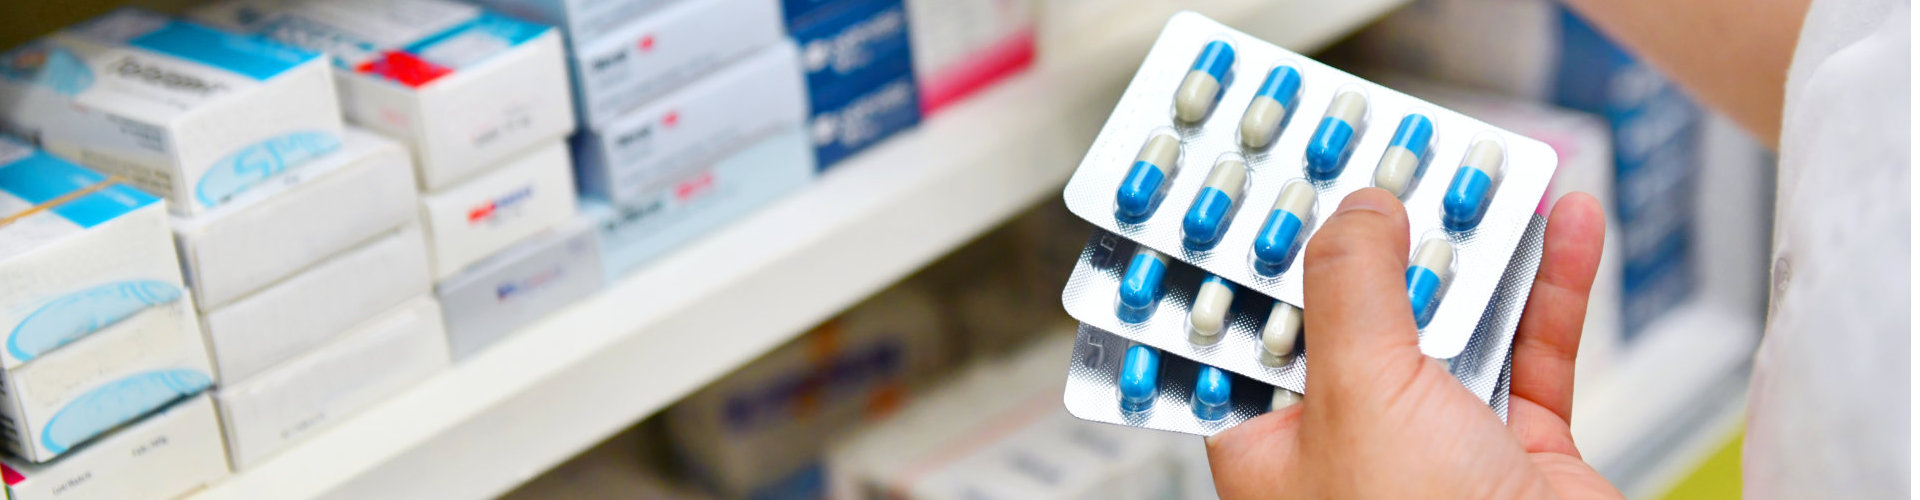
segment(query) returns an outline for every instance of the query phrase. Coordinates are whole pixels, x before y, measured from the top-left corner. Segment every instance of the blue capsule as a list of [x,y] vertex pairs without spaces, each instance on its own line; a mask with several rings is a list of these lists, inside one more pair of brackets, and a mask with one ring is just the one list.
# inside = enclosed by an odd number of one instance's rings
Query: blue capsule
[[1358,90],[1342,90],[1332,100],[1325,115],[1307,146],[1305,156],[1307,176],[1316,180],[1330,179],[1338,176],[1343,169],[1345,161],[1364,121],[1368,105],[1367,98]]
[[1224,371],[1212,366],[1202,365],[1194,387],[1192,407],[1196,417],[1205,421],[1217,421],[1226,417],[1231,411],[1231,378]]
[[1404,197],[1418,176],[1430,150],[1434,129],[1432,121],[1425,116],[1418,114],[1408,114],[1403,118],[1375,170],[1373,185],[1387,190],[1396,196]]
[[1158,393],[1158,372],[1160,364],[1161,351],[1145,345],[1134,345],[1126,351],[1119,380],[1120,404],[1123,411],[1134,412],[1144,411],[1151,408]]
[[1143,146],[1130,170],[1122,180],[1116,194],[1115,217],[1122,222],[1129,223],[1142,222],[1151,216],[1163,196],[1171,178],[1177,173],[1180,145],[1177,137],[1164,133],[1155,133]]
[[1449,278],[1453,255],[1453,251],[1449,242],[1443,238],[1433,237],[1422,242],[1412,258],[1406,271],[1405,278],[1411,307],[1418,327],[1424,328],[1431,319],[1437,305],[1440,292]]
[[1244,191],[1247,178],[1247,167],[1241,159],[1229,156],[1216,163],[1195,198],[1183,222],[1184,244],[1191,249],[1204,250],[1212,248],[1225,233],[1239,199]]
[[1252,149],[1264,148],[1277,136],[1288,112],[1291,108],[1301,86],[1301,76],[1295,68],[1283,65],[1274,67],[1269,73],[1265,81],[1251,100],[1240,124],[1239,132],[1242,145]]
[[1182,122],[1195,123],[1204,119],[1222,94],[1235,59],[1235,51],[1228,42],[1215,40],[1204,46],[1177,90],[1174,98],[1176,118]]
[[1161,295],[1162,281],[1166,273],[1168,264],[1165,256],[1151,249],[1140,246],[1130,263],[1120,284],[1118,295],[1117,316],[1123,321],[1130,323],[1140,323],[1151,317]]
[[1451,230],[1465,230],[1475,227],[1484,215],[1489,202],[1502,174],[1504,158],[1504,149],[1497,141],[1484,139],[1472,145],[1444,195],[1442,203],[1444,225]]
[[1297,180],[1284,185],[1269,216],[1256,236],[1253,247],[1254,267],[1256,272],[1268,276],[1278,275],[1287,268],[1303,240],[1305,226],[1311,219],[1316,193],[1307,182]]

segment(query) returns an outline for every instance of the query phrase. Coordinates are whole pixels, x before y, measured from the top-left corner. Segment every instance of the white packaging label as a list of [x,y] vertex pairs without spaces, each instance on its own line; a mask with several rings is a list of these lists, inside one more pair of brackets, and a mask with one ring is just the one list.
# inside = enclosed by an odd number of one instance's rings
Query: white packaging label
[[568,153],[564,142],[554,142],[515,158],[476,178],[443,191],[424,195],[421,201],[436,281],[448,278],[469,265],[529,236],[566,221],[574,213],[576,201]]
[[131,498],[172,498],[220,480],[229,474],[219,423],[210,396],[202,395],[178,403],[96,441],[56,462],[41,464],[28,464],[9,460],[0,466],[7,470],[7,496],[13,500],[121,500]]

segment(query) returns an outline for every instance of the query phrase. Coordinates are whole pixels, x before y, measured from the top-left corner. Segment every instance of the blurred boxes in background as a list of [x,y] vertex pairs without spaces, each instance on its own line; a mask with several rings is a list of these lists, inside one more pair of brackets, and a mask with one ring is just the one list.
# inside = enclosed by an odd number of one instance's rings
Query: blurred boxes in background
[[229,0],[195,10],[193,16],[213,25],[326,52],[335,60],[342,101],[340,109],[352,122],[398,139],[412,150],[422,191],[436,191],[481,174],[486,168],[572,132],[575,122],[569,97],[561,35],[549,27],[528,23],[448,0],[366,0],[350,2],[315,0]]
[[1695,217],[1705,112],[1671,83],[1558,4],[1537,0],[1422,0],[1390,16],[1355,39],[1356,54],[1374,65],[1492,89],[1598,115],[1609,123],[1612,142],[1614,188],[1609,210],[1618,218],[1621,260],[1621,333],[1629,342],[1648,322],[1694,293],[1697,272],[1691,250],[1696,241]]
[[214,381],[190,298],[185,293],[160,200],[110,178],[0,136],[0,250],[0,321],[0,331],[7,331],[3,375],[0,379],[0,426],[8,451],[31,462],[45,462],[125,422],[209,387]]
[[1031,64],[1036,52],[1034,2],[1030,0],[951,1],[947,0],[906,0],[905,5],[910,25],[914,72],[919,89],[922,113],[929,116],[994,82],[1023,70]]
[[921,117],[920,96],[914,77],[913,53],[905,5],[902,0],[836,0],[821,4],[788,0],[787,28],[800,51],[810,107],[807,121],[819,168],[825,169],[887,137],[918,124]]
[[445,316],[451,357],[457,363],[517,329],[589,296],[603,285],[603,268],[592,224],[584,213],[568,222],[522,241],[440,283],[435,289]]
[[342,127],[329,67],[320,55],[269,41],[247,39],[139,9],[121,9],[1,53],[0,86],[0,126],[62,156],[122,179],[167,199],[170,211],[180,214],[200,214],[261,182],[339,147]]
[[598,39],[603,35],[612,32],[628,21],[642,16],[650,9],[669,0],[467,0],[530,21],[562,28],[574,46]]
[[40,464],[23,463],[10,458],[0,462],[8,498],[14,500],[119,500],[135,498],[172,498],[194,491],[229,475],[219,422],[210,397],[203,395],[179,402],[55,462]]
[[950,338],[934,298],[913,287],[897,287],[870,299],[677,403],[664,414],[674,450],[695,477],[725,497],[771,499],[819,498],[826,483],[820,457],[829,443],[898,409],[918,387],[926,384],[954,360],[946,341]]
[[421,217],[429,242],[433,280],[438,281],[452,277],[463,269],[523,239],[565,222],[575,214],[576,197],[568,153],[564,143],[556,140],[512,158],[472,179],[441,191],[423,194],[421,198]]
[[421,295],[356,325],[337,338],[239,384],[229,384],[216,392],[234,470],[243,470],[329,426],[445,368],[449,362],[440,311],[432,297]]
[[695,80],[781,40],[783,32],[777,5],[771,0],[700,0],[671,2],[641,16],[635,16],[601,36],[578,38],[570,61],[582,129],[594,129]]

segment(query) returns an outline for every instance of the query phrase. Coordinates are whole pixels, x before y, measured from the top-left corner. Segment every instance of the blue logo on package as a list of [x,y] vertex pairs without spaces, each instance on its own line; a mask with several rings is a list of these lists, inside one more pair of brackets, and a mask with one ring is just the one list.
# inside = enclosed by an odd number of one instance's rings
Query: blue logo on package
[[0,55],[0,78],[46,88],[65,96],[73,96],[90,87],[96,81],[93,72],[82,60],[66,48],[44,42],[37,41],[26,44]]
[[171,283],[149,280],[115,282],[67,294],[49,302],[25,317],[14,329],[7,341],[8,352],[19,361],[26,362],[66,344],[132,316],[150,307],[173,303],[182,296],[182,291]]
[[203,372],[185,369],[172,369],[141,373],[114,381],[83,394],[59,410],[47,423],[40,439],[44,447],[57,455],[106,431],[178,399],[198,393],[212,385],[212,379]]
[[304,131],[285,134],[244,148],[217,161],[203,174],[196,187],[196,197],[203,207],[212,207],[225,202],[235,195],[289,168],[332,152],[340,146],[340,139],[333,135],[321,132]]
[[[114,219],[121,215],[156,202],[157,198],[124,184],[117,183],[105,184],[109,178],[98,173],[72,164],[43,152],[36,152],[9,164],[0,165],[0,189],[28,203],[38,205],[58,202],[49,208],[52,213],[82,227],[91,227]],[[76,198],[67,198],[76,192],[90,189],[94,190]]]

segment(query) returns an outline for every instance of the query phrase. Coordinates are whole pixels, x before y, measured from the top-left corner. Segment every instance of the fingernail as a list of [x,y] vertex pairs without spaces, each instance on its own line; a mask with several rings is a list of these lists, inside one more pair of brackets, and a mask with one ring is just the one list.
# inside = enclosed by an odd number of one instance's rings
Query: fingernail
[[1203,438],[1206,446],[1211,447],[1217,445],[1220,438],[1218,433],[1214,435],[1210,435]]
[[1399,201],[1381,189],[1378,193],[1372,193],[1367,188],[1349,194],[1342,201],[1334,216],[1354,211],[1371,211],[1383,214],[1392,214],[1390,203],[1395,203]]

